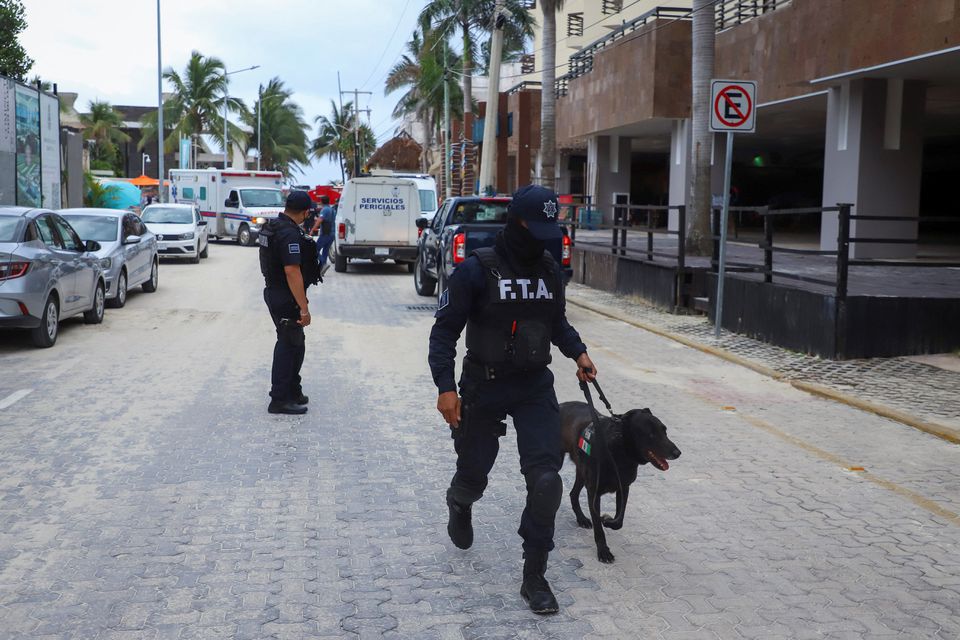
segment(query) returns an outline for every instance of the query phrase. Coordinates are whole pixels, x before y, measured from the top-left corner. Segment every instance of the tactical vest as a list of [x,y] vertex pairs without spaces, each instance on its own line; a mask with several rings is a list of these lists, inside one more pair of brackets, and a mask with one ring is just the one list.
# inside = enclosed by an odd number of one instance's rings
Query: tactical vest
[[486,277],[486,304],[471,314],[466,327],[466,345],[470,357],[487,366],[505,365],[521,371],[538,370],[551,363],[550,349],[553,323],[561,303],[562,287],[555,262],[550,252],[545,252],[542,261],[528,274],[516,274],[506,260],[502,260],[493,248],[482,248],[471,253],[481,261]]
[[[284,273],[283,264],[278,253],[279,245],[275,241],[279,225],[288,224],[278,218],[267,222],[262,226],[257,240],[260,252],[260,267],[267,286],[286,286],[286,278]],[[306,288],[320,281],[320,268],[316,243],[306,235],[302,228],[290,221],[290,225],[297,229],[299,236],[298,241],[301,256],[300,269]]]

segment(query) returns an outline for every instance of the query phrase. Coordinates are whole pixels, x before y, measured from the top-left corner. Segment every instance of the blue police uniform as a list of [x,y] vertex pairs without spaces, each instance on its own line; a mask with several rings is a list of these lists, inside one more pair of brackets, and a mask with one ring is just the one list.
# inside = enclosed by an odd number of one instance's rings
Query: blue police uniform
[[304,236],[302,229],[288,216],[282,214],[263,228],[258,240],[261,246],[261,268],[265,278],[264,299],[276,328],[277,338],[274,350],[271,378],[271,404],[297,403],[303,396],[300,373],[305,354],[305,339],[303,327],[297,324],[300,319],[300,309],[288,285],[284,267],[292,265],[301,266],[305,251],[304,241],[313,242]]

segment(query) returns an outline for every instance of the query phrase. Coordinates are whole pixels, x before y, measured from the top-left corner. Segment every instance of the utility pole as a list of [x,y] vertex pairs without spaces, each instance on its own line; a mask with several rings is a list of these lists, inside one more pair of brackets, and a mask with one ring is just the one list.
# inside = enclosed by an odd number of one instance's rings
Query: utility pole
[[480,187],[481,193],[488,192],[495,189],[496,143],[496,127],[499,111],[499,94],[500,72],[506,18],[504,6],[504,0],[497,0],[494,15],[494,25],[492,30],[490,64],[488,75],[489,80],[483,138],[483,148],[480,171]]
[[448,57],[446,40],[444,40],[444,135],[444,156],[445,198],[449,199],[452,195],[452,187],[451,182],[452,178],[451,165],[451,113],[449,79],[449,70],[447,66]]
[[157,30],[158,70],[157,74],[158,86],[158,128],[157,132],[158,138],[158,203],[163,203],[164,187],[164,148],[165,144],[164,135],[163,104],[162,77],[161,25],[161,21],[160,0],[157,0]]
[[343,93],[354,94],[354,104],[353,102],[354,113],[353,117],[354,123],[354,169],[352,177],[356,177],[360,172],[360,112],[370,110],[359,110],[359,94],[374,95],[369,91],[362,91],[355,89],[352,91],[341,91],[341,98]]
[[[338,70],[337,74],[339,98],[339,112],[342,120],[343,115],[343,108],[342,97],[343,93],[341,84],[340,73]],[[341,172],[341,181],[344,185],[346,181],[345,176],[344,161],[342,153],[338,147],[338,155]],[[338,139],[341,134],[337,132]],[[334,126],[339,126],[335,121]]]

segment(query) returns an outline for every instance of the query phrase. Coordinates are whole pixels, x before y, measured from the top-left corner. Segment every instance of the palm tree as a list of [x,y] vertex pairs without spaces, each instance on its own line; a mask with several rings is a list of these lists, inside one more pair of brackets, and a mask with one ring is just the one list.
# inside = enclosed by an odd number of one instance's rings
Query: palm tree
[[693,43],[692,64],[692,119],[693,139],[692,180],[690,194],[690,212],[686,232],[686,250],[693,255],[709,255],[711,248],[711,214],[712,200],[711,177],[711,146],[713,134],[709,131],[710,115],[710,83],[714,70],[715,42],[715,0],[693,0],[693,13],[692,36]]
[[[437,31],[428,29],[424,34],[418,28],[406,46],[407,52],[389,71],[385,85],[385,96],[401,89],[406,89],[393,111],[393,117],[398,118],[408,114],[414,114],[425,124],[426,134],[424,161],[430,151],[441,121],[444,105],[444,92],[445,70],[453,66],[454,56],[444,47],[437,46],[440,42]],[[462,99],[459,85],[452,85],[450,89],[450,101],[456,103]]]
[[[420,22],[424,27],[432,26],[444,38],[452,37],[458,30],[461,41],[463,95],[464,139],[468,141],[473,137],[471,129],[473,118],[472,89],[472,78],[478,54],[478,45],[481,33],[490,33],[493,27],[495,0],[430,0],[421,13]],[[525,6],[525,0],[504,0],[504,8],[510,17],[505,24],[505,42],[515,42],[533,36],[533,19]]]
[[[344,104],[342,110],[338,109],[336,102],[331,100],[331,117],[321,115],[314,120],[319,126],[318,136],[311,142],[311,155],[318,160],[337,158],[348,175],[352,177],[357,174],[354,157],[355,139],[354,127],[356,115],[351,101]],[[360,123],[359,130],[361,165],[376,151],[376,137],[368,125]]]
[[279,171],[288,176],[309,162],[307,155],[307,148],[309,143],[307,131],[308,126],[304,119],[302,109],[291,100],[292,93],[278,77],[274,77],[261,90],[253,109],[242,116],[244,124],[254,132],[246,144],[246,152],[258,145],[262,169]]
[[84,137],[95,141],[91,156],[91,166],[96,169],[110,169],[119,175],[122,171],[122,159],[120,155],[118,145],[130,141],[130,136],[122,131],[123,120],[121,114],[114,109],[111,104],[105,101],[94,100],[89,103],[89,113],[80,115],[80,120],[85,128]]
[[[225,64],[217,57],[206,57],[194,50],[183,74],[167,67],[162,77],[173,86],[173,96],[164,102],[164,117],[165,129],[169,124],[171,131],[165,136],[164,151],[171,152],[178,148],[179,139],[209,134],[223,146],[223,108],[229,80],[225,73]],[[140,143],[141,148],[156,140],[157,112],[152,112],[143,117],[143,137]],[[233,142],[243,145],[246,140],[246,132],[230,122],[228,136]],[[227,110],[243,117],[247,111],[242,101],[231,96],[227,101]]]
[[556,101],[555,87],[556,73],[556,14],[562,8],[563,0],[541,0],[541,7],[543,14],[543,43],[542,47],[543,53],[542,89],[541,96],[541,143],[540,147],[541,161],[540,181],[543,186],[554,190],[556,179]]

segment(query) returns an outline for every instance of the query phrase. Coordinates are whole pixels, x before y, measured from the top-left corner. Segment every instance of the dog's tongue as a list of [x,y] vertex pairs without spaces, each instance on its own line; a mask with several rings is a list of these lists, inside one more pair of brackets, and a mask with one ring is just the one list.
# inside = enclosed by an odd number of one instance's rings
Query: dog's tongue
[[647,457],[656,467],[662,471],[666,471],[669,469],[669,465],[666,459],[662,458],[655,453],[651,449],[646,452]]

